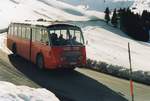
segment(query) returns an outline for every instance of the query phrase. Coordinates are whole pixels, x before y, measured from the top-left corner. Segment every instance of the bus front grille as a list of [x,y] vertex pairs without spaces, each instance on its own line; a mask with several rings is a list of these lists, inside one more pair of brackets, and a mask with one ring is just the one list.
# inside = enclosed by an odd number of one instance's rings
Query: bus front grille
[[63,54],[63,58],[64,57],[66,62],[71,63],[77,63],[79,60],[81,56],[81,53],[79,52],[66,52]]

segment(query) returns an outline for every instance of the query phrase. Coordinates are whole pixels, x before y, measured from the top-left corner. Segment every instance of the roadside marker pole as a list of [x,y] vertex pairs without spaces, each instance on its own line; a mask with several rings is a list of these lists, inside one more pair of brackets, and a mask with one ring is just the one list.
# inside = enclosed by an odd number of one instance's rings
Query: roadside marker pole
[[132,74],[132,68],[131,57],[130,44],[128,41],[128,48],[129,58],[130,70],[130,94],[132,98],[132,101],[134,101],[134,94],[133,87]]

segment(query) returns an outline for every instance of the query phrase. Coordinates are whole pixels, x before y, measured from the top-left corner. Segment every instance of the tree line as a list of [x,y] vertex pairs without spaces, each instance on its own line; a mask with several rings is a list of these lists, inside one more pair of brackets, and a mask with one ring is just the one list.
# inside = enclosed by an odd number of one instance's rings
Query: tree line
[[110,19],[110,13],[111,13],[108,7],[107,7],[105,11],[105,20],[107,24],[110,23],[115,27],[119,27],[120,29],[126,33],[131,37],[137,40],[144,41],[148,41],[149,39],[150,23],[150,12],[149,12],[145,10],[144,10],[142,14],[140,15],[136,13],[136,14],[133,12],[128,8],[127,9],[125,8],[121,9],[123,8],[117,9],[119,10],[114,9],[112,17]]

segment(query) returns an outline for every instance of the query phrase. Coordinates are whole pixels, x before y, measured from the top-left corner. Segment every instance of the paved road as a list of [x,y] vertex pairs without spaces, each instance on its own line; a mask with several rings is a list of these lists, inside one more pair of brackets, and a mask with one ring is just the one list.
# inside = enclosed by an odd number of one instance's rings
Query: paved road
[[[26,85],[32,87],[43,87],[48,89],[55,93],[62,101],[126,101],[130,100],[129,89],[129,81],[124,80],[94,71],[86,69],[78,69],[78,68],[74,71],[47,71],[43,70],[43,71],[36,68],[36,66],[31,63],[20,57],[14,57],[13,55],[4,53],[5,52],[0,51],[0,80],[3,80],[7,81],[12,82],[18,85]],[[150,97],[150,86],[148,86],[140,84],[135,83],[135,101],[149,101]]]

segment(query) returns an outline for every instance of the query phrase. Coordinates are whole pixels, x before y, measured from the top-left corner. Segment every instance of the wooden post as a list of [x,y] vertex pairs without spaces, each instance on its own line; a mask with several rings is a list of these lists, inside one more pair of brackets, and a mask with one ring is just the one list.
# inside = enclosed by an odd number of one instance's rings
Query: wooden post
[[132,74],[132,68],[131,57],[130,44],[129,42],[128,45],[128,50],[129,58],[130,70],[130,94],[132,98],[132,101],[134,101],[134,92],[133,87]]

